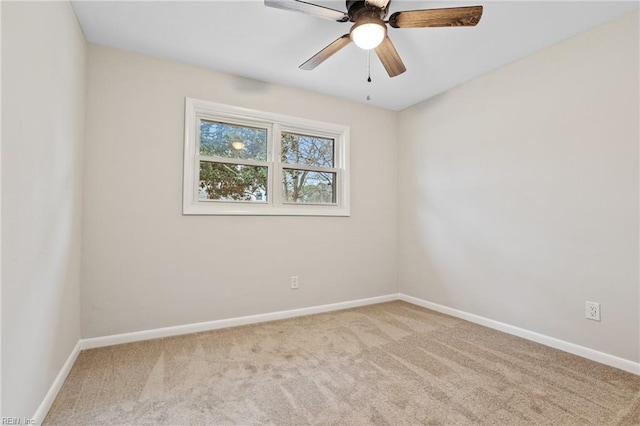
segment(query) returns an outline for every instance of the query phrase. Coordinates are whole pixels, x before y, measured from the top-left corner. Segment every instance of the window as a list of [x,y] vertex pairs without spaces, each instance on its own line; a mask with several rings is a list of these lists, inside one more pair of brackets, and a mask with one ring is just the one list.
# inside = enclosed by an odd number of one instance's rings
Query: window
[[187,98],[185,112],[184,184],[183,214],[218,215],[290,215],[349,216],[348,146],[349,131],[348,127],[229,106]]

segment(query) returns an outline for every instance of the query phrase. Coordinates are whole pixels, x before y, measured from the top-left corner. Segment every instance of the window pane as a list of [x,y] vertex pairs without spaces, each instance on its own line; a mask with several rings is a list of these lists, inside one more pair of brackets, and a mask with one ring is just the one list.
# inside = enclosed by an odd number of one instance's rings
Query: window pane
[[283,172],[283,198],[285,202],[302,203],[328,203],[332,204],[336,203],[336,193],[335,188],[336,174],[329,172],[318,172],[302,170],[286,169]]
[[200,120],[200,154],[208,156],[218,156],[228,158],[250,159],[254,160],[263,161],[267,160],[267,130],[265,129],[238,126],[219,122]]
[[268,171],[268,167],[208,162],[200,162],[199,199],[228,201],[233,200],[259,202],[267,202],[267,179]]
[[334,167],[334,140],[291,133],[283,132],[281,138],[281,161],[290,164],[299,164],[323,167]]

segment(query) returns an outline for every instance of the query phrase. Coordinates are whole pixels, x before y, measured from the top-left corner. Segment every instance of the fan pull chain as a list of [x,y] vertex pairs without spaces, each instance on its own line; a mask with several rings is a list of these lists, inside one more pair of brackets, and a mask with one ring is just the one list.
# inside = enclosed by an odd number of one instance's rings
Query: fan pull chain
[[[370,56],[371,50],[368,50],[367,53],[367,63],[368,75],[367,82],[371,83],[372,82],[370,72]],[[368,94],[366,98],[367,101],[370,101],[370,95]]]

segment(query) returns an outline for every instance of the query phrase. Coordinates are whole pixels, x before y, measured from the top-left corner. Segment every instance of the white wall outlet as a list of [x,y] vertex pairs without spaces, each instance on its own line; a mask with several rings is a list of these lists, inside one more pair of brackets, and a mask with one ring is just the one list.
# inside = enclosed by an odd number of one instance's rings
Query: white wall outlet
[[600,304],[595,302],[591,302],[587,301],[586,304],[586,318],[592,320],[599,321],[601,320],[600,313]]
[[298,289],[299,287],[299,283],[298,276],[291,276],[291,289]]

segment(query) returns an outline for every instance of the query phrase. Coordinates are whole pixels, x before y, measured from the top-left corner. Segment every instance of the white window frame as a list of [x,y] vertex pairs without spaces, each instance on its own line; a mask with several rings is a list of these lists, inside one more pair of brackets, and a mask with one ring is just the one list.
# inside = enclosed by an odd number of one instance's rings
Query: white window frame
[[[183,215],[257,215],[350,216],[349,153],[349,138],[350,128],[345,126],[232,106],[190,98],[185,98],[185,125],[183,191]],[[200,200],[198,195],[200,160],[262,166],[268,167],[267,202]],[[267,161],[210,158],[199,155],[200,131],[199,120],[208,120],[244,126],[263,128],[267,130]],[[287,203],[282,201],[282,177],[283,169],[290,169],[316,171],[327,171],[335,173],[336,204]],[[334,139],[334,167],[330,168],[284,163],[280,160],[281,144],[281,132],[289,132],[330,139]]]

